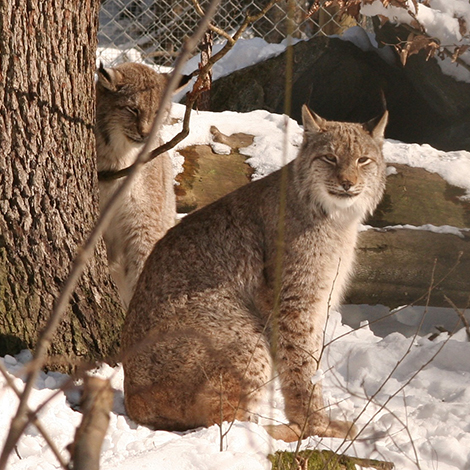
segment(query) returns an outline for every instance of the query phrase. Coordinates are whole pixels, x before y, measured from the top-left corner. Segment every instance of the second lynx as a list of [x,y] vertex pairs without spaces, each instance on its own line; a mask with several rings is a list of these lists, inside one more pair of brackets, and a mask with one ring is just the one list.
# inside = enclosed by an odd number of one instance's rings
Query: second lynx
[[[279,376],[289,425],[268,426],[267,430],[276,438],[295,440],[302,434],[350,438],[355,433],[351,423],[331,420],[323,402],[321,384],[312,385],[312,380],[319,366],[328,309],[338,306],[352,268],[358,225],[376,207],[382,196],[385,184],[385,166],[381,149],[387,117],[363,125],[325,121],[303,107],[304,138],[298,157],[283,169],[241,188],[185,218],[159,241],[150,255],[137,285],[123,330],[125,404],[130,417],[137,422],[159,429],[180,431],[201,426],[209,426],[222,420],[252,420],[256,418],[257,404],[273,375]],[[281,200],[285,200],[285,212],[280,212]]]
[[[166,153],[146,164],[128,191],[122,198],[113,218],[104,235],[108,256],[110,271],[117,285],[123,302],[127,306],[132,296],[135,285],[146,260],[156,241],[160,239],[174,223],[176,215],[176,205],[173,187],[173,172],[171,160]],[[155,115],[159,109],[162,95],[168,79],[166,75],[157,73],[145,65],[134,63],[125,63],[113,68],[100,67],[97,72],[97,118],[96,129],[97,151],[97,165],[100,172],[114,172],[131,166],[148,139]],[[99,181],[100,207],[104,208],[121,184],[122,180]]]

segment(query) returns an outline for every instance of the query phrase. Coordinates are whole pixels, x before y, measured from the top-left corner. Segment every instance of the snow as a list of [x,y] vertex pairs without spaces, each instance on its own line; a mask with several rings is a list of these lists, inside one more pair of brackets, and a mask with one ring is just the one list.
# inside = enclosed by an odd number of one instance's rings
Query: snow
[[[448,225],[436,226],[432,224],[427,224],[419,226],[416,226],[408,224],[388,226],[379,229],[385,231],[391,229],[423,230],[435,233],[448,234],[452,234],[457,236],[461,238],[465,238],[464,232],[465,233],[469,232],[470,229],[462,229]],[[359,230],[361,231],[371,229],[373,227],[365,225],[361,225]]]
[[[453,470],[470,468],[470,418],[468,412],[470,397],[470,346],[464,330],[450,337],[445,332],[432,342],[425,336],[414,336],[424,312],[417,307],[391,312],[396,324],[406,325],[412,333],[408,337],[389,328],[378,337],[364,320],[358,329],[343,325],[341,315],[335,311],[330,313],[322,370],[312,380],[323,379],[325,400],[331,405],[332,418],[355,420],[361,432],[358,439],[352,443],[336,439],[309,438],[302,443],[303,448],[333,449],[353,455],[390,460],[400,469]],[[185,433],[169,433],[135,425],[125,416],[122,387],[123,368],[104,365],[95,374],[111,378],[116,394],[109,429],[102,448],[101,469],[108,470],[154,469],[259,470],[270,468],[265,455],[276,450],[295,449],[295,445],[272,440],[260,425],[252,423],[224,424],[223,431],[228,433],[221,441],[221,433],[218,426]],[[224,134],[243,132],[255,135],[254,144],[242,150],[255,170],[255,178],[261,177],[294,158],[301,141],[301,126],[288,118],[263,111],[255,111],[248,113],[225,113],[193,112],[190,136],[179,147],[194,144],[213,144],[209,126],[215,125]],[[69,378],[57,373],[42,373],[32,395],[30,405],[34,408],[56,394],[40,413],[41,421],[60,450],[73,440],[75,427],[80,423],[81,415],[70,406],[78,402],[78,390],[72,390],[65,393],[56,389]],[[388,162],[420,166],[440,174],[452,184],[458,184],[470,192],[470,162],[470,154],[466,152],[440,152],[428,146],[385,141],[385,154]],[[11,456],[9,468],[13,470],[52,469],[58,467],[54,457],[35,428],[31,426],[20,440],[16,454]],[[0,377],[0,442],[4,441],[10,420],[19,400]],[[277,384],[272,395],[260,408],[261,423],[284,419],[282,395]],[[12,375],[18,388],[22,389],[21,369],[31,357],[26,351],[15,357],[7,356],[2,360]],[[181,122],[164,128],[165,139],[171,137],[180,130]],[[178,120],[182,118],[183,106],[174,103],[172,114]],[[453,326],[457,320],[456,314],[447,308],[446,315]],[[176,167],[181,165],[181,156],[173,149],[172,156]],[[444,231],[450,228],[421,227],[421,229]],[[386,313],[381,306],[371,308]]]
[[[468,404],[470,400],[470,344],[461,333],[450,338],[446,334],[432,342],[422,337],[407,337],[393,332],[382,338],[375,336],[366,325],[356,331],[342,324],[340,313],[331,312],[328,324],[327,342],[322,371],[311,380],[323,379],[325,400],[331,405],[332,417],[351,420],[358,417],[357,424],[361,432],[355,442],[313,437],[305,440],[301,448],[332,449],[355,455],[392,461],[399,469],[453,470],[470,468],[470,419],[468,415]],[[221,432],[218,426],[185,433],[154,431],[134,424],[125,416],[122,400],[122,368],[103,365],[95,374],[102,377],[110,377],[117,394],[107,434],[102,449],[101,470],[132,470],[136,468],[159,470],[181,469],[228,470],[262,470],[270,468],[265,455],[278,450],[294,450],[295,445],[272,440],[260,425],[252,423],[224,423],[221,452]],[[40,414],[40,420],[60,450],[73,440],[74,428],[80,423],[81,413],[72,410],[66,398],[73,399],[74,393],[60,391]],[[31,426],[20,440],[16,454],[11,456],[9,468],[13,470],[53,469],[58,467],[52,454],[35,428]],[[0,424],[0,443],[4,440],[10,420],[18,401],[0,378]],[[31,404],[37,406],[49,397],[67,377],[49,373],[42,374],[33,392]],[[12,374],[20,372],[29,356],[23,353],[15,358],[8,356],[2,360]],[[282,418],[282,397],[276,388],[271,403],[264,404],[267,416],[271,405],[276,416]],[[23,380],[16,378],[15,384],[20,387]],[[56,384],[46,383],[51,377]]]

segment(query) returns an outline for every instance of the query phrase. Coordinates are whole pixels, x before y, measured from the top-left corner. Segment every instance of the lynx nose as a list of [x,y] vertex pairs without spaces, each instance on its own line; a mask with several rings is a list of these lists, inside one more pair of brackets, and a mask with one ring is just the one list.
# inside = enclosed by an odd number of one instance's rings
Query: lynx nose
[[148,136],[150,132],[152,124],[152,122],[147,121],[143,121],[139,123],[138,129],[139,133],[142,138],[142,139],[146,139]]
[[353,183],[351,181],[347,180],[343,180],[340,184],[345,191],[349,191],[349,190],[353,185]]

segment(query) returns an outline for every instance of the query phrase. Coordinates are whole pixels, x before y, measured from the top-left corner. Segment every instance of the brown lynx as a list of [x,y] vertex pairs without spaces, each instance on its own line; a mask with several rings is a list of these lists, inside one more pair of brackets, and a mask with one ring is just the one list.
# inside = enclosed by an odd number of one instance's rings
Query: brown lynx
[[[163,154],[145,165],[128,192],[122,199],[110,225],[104,234],[110,270],[119,290],[123,303],[127,306],[132,296],[135,285],[145,262],[156,241],[160,239],[174,223],[176,214],[176,206],[173,185],[173,168],[168,154]],[[113,68],[105,68],[101,66],[98,70],[97,95],[97,118],[96,131],[98,171],[117,171],[131,165],[144,145],[159,107],[162,94],[167,82],[167,76],[156,72],[144,65],[133,63],[126,63]],[[103,208],[119,186],[123,180],[112,180],[99,182],[101,208]]]
[[[359,222],[376,207],[382,196],[385,184],[385,166],[381,148],[387,116],[364,125],[326,121],[303,107],[304,139],[298,157],[286,166],[285,212],[280,293],[275,293],[279,232],[282,170],[245,186],[187,217],[158,242],[148,259],[131,302],[122,337],[125,402],[128,414],[134,421],[159,429],[179,431],[234,419],[254,421],[258,402],[274,371],[280,380],[289,426],[266,426],[267,430],[277,439],[296,440],[304,427],[304,435],[351,437],[355,432],[350,422],[331,421],[324,407],[320,384],[311,385],[318,366],[328,308],[338,306],[351,269]],[[273,315],[277,295],[279,313]]]

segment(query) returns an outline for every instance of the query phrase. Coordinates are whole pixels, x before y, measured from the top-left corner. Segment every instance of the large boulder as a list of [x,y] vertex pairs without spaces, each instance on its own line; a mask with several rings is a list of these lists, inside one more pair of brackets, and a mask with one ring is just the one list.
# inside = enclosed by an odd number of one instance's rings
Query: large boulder
[[[386,136],[406,142],[428,143],[442,150],[470,149],[470,112],[470,84],[457,81],[443,74],[434,59],[427,60],[423,53],[411,56],[404,68],[398,61],[391,63],[385,61],[376,51],[363,51],[350,42],[328,37],[317,37],[300,42],[293,46],[292,95],[291,116],[300,122],[301,107],[305,102],[317,113],[328,119],[358,122],[363,122],[380,114],[383,109],[382,93],[385,98],[390,115]],[[212,91],[211,106],[212,111],[229,110],[243,112],[259,109],[265,109],[272,112],[283,113],[286,82],[286,52],[265,61],[237,71],[214,82]]]

